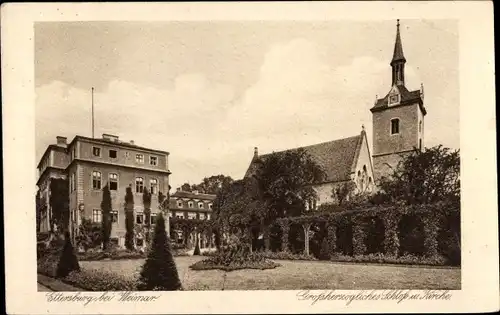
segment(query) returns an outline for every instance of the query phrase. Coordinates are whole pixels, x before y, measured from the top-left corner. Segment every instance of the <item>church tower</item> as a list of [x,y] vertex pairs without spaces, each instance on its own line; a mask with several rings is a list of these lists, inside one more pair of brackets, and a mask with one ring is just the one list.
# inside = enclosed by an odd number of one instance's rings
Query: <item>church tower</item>
[[409,91],[405,84],[405,68],[406,60],[404,56],[401,38],[399,20],[397,20],[397,29],[395,43],[392,60],[390,64],[392,71],[392,84],[390,90],[386,96],[380,99],[376,98],[374,106],[369,110],[372,112],[373,134],[373,157],[374,176],[376,180],[391,173],[391,168],[396,167],[399,161],[406,155],[415,149],[422,149],[424,146],[424,118],[426,114],[426,110],[423,103],[424,99],[423,84],[419,90]]

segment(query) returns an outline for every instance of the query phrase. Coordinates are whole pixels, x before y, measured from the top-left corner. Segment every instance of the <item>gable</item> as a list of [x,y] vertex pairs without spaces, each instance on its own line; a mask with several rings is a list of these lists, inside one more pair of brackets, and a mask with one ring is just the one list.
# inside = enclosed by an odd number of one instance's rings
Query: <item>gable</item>
[[[374,181],[374,173],[372,161],[367,139],[365,134],[362,138],[361,144],[359,148],[359,153],[354,161],[353,166],[353,178],[358,188],[364,188],[361,190],[366,190],[367,187],[369,190],[373,189]],[[366,181],[364,185],[360,185],[362,180]]]

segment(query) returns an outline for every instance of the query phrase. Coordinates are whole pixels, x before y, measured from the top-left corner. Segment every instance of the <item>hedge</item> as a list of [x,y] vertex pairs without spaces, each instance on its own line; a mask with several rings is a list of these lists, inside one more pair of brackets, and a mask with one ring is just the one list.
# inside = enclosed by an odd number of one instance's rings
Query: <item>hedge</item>
[[281,252],[287,252],[290,248],[288,237],[290,227],[299,224],[303,226],[314,224],[321,224],[325,227],[331,256],[344,257],[352,257],[342,259],[351,261],[376,262],[381,260],[385,262],[442,265],[460,265],[460,212],[457,206],[444,203],[435,204],[379,206],[374,206],[370,208],[349,210],[342,212],[332,212],[312,213],[302,216],[281,218],[276,221],[282,232],[281,245]]

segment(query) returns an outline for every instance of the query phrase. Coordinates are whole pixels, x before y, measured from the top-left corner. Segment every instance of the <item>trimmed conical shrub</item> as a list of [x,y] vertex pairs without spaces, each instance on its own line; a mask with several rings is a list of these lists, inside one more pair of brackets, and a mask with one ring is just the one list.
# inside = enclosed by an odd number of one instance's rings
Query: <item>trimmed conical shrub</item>
[[134,199],[131,186],[126,188],[125,203],[125,222],[126,228],[125,241],[125,245],[128,250],[132,250],[135,248],[134,243],[134,237],[135,239],[134,230]]
[[65,232],[65,243],[61,255],[57,268],[56,275],[59,278],[63,278],[73,271],[79,271],[80,269],[79,263],[74,251],[69,232]]
[[165,221],[162,213],[160,212],[157,218],[155,229],[150,251],[141,271],[138,287],[138,290],[147,291],[155,290],[164,291],[171,291],[180,290],[182,287],[178,274],[174,259],[170,247],[170,243],[165,230]]
[[201,253],[199,244],[199,240],[197,236],[196,239],[196,245],[194,250],[193,255],[200,255]]

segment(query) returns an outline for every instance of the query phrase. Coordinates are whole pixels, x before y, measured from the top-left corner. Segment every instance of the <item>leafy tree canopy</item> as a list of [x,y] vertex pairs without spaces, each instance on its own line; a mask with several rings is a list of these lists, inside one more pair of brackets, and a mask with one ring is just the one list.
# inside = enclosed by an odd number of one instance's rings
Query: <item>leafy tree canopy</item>
[[316,194],[312,186],[315,183],[321,182],[326,176],[324,171],[303,148],[297,150],[274,153],[256,161],[257,165],[254,177],[258,186],[258,190],[261,200],[265,201],[270,211],[267,219],[272,219],[291,215],[293,216],[300,215],[304,210],[305,201],[311,198],[315,198]]
[[190,191],[188,192],[196,191],[207,194],[217,194],[218,191],[224,187],[232,183],[233,179],[229,176],[224,175],[220,174],[204,178],[201,183],[197,184],[190,185],[189,183],[184,183],[180,188],[184,191]]
[[380,192],[377,197],[381,198],[387,202],[402,202],[408,204],[420,204],[444,201],[458,204],[460,201],[460,157],[459,150],[452,150],[439,145],[422,151],[416,150],[400,162],[390,175],[381,179],[379,183]]

